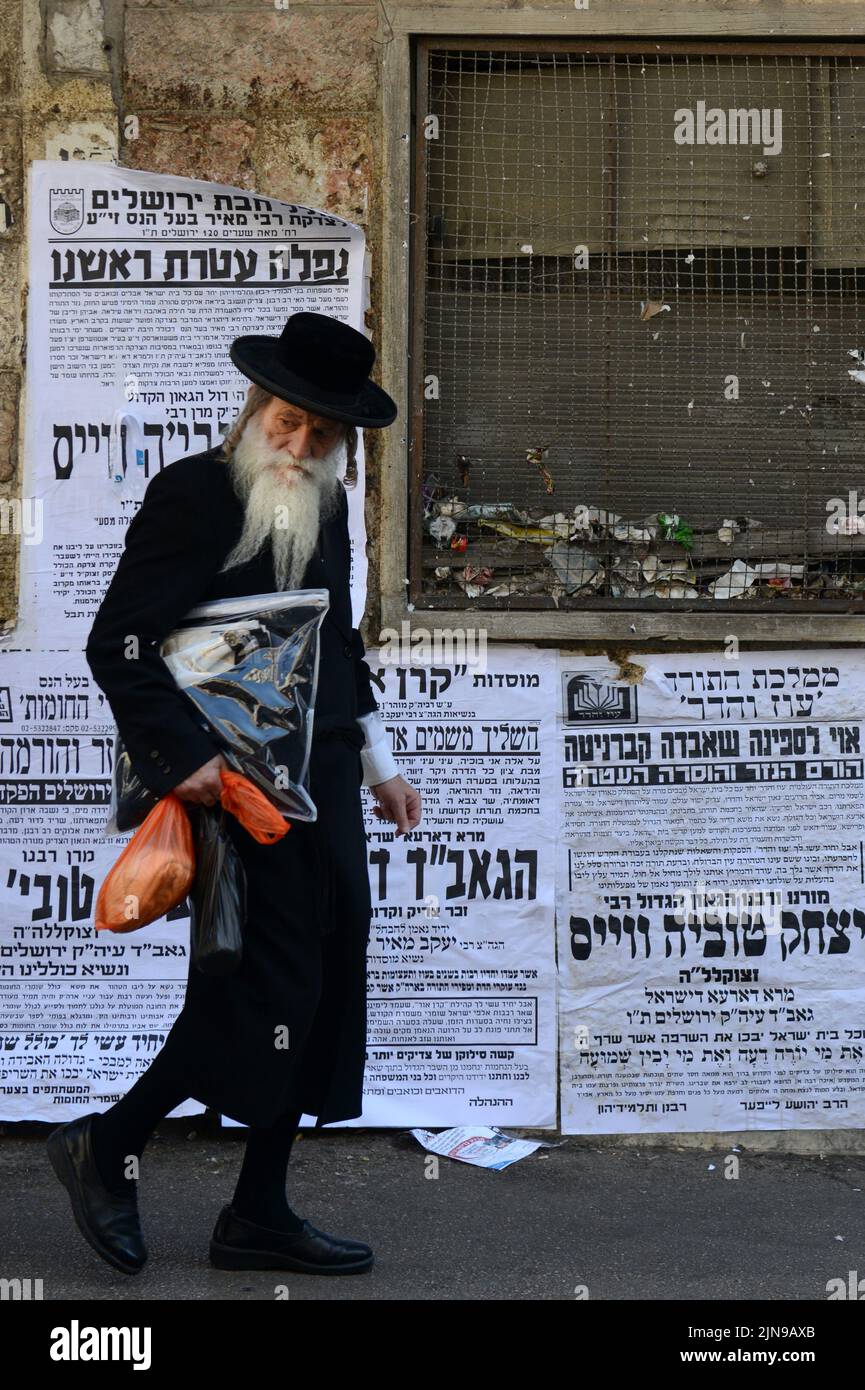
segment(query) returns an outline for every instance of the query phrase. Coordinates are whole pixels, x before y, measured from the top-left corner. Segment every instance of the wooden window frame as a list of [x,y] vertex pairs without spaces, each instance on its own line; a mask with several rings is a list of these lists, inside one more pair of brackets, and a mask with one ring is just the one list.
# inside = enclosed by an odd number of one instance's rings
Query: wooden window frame
[[647,0],[590,0],[589,8],[572,12],[533,10],[529,13],[478,7],[394,8],[382,33],[383,165],[383,241],[381,379],[400,406],[398,422],[383,434],[381,488],[381,625],[395,630],[483,628],[489,640],[532,642],[606,641],[628,644],[689,641],[723,643],[733,632],[740,641],[802,646],[865,641],[865,615],[833,612],[758,613],[699,609],[671,612],[621,608],[554,610],[412,607],[408,593],[411,498],[418,494],[419,457],[412,457],[411,438],[420,436],[421,411],[410,418],[411,363],[422,340],[423,325],[411,292],[413,229],[413,152],[416,127],[422,119],[423,92],[415,93],[415,64],[422,48],[462,47],[485,39],[512,47],[557,47],[564,38],[588,49],[619,47],[624,51],[651,40],[665,49],[697,53],[765,51],[766,43],[785,52],[832,56],[863,52],[859,0],[814,5],[802,0],[789,0],[780,21],[776,10],[762,17],[750,0],[731,0],[723,18],[688,0],[671,0],[655,7]]

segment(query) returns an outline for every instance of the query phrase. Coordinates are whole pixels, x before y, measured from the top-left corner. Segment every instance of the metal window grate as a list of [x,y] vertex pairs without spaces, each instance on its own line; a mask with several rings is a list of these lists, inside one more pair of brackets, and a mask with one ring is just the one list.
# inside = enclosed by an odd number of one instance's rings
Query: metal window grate
[[[571,46],[521,40],[475,47],[429,40],[419,44],[416,92],[411,602],[424,608],[647,608],[857,611],[865,604],[865,537],[857,527],[865,506],[865,49],[734,45],[710,52],[684,42],[640,52],[623,43]],[[684,110],[692,112],[694,144],[677,142]],[[710,125],[727,143],[698,143]]]

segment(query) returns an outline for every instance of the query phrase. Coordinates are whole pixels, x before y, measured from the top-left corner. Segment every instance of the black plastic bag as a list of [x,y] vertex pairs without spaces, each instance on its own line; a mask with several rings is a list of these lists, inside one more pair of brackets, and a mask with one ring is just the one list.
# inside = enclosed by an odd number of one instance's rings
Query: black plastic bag
[[242,957],[242,931],[246,913],[246,873],[235,846],[225,826],[225,813],[221,805],[213,808],[198,804],[195,818],[196,874],[189,897],[190,911],[190,948],[192,965],[205,975],[225,976],[234,973],[239,967]]

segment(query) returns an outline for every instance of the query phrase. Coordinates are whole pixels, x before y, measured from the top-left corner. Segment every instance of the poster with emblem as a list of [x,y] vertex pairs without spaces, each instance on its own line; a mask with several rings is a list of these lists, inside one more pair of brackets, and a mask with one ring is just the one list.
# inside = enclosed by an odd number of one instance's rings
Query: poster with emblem
[[563,1132],[581,1134],[860,1128],[865,1118],[865,804],[863,793],[865,685],[857,652],[832,649],[738,654],[657,654],[635,657],[623,670],[597,657],[560,656],[558,757],[561,835],[558,848],[557,917],[560,994],[560,1083]]
[[[215,447],[244,402],[250,382],[229,360],[229,343],[241,334],[279,335],[292,312],[319,311],[362,329],[365,298],[365,239],[361,228],[331,214],[238,188],[96,162],[35,161],[30,165],[26,413],[22,499],[21,598],[15,641],[82,649],[94,614],[121,554],[124,533],[153,474],[175,459]],[[349,490],[353,606],[359,615],[365,606],[366,576],[362,435],[359,431],[356,485]]]
[[[82,654],[93,617],[122,552],[125,531],[153,475],[179,457],[213,448],[244,401],[249,383],[227,356],[230,341],[244,333],[278,335],[292,312],[313,309],[362,328],[368,275],[362,229],[333,215],[242,189],[96,162],[45,160],[30,164],[26,406],[21,507],[12,517],[20,542],[20,595],[17,622],[0,637],[0,795],[3,801],[0,944],[0,1120],[67,1119],[111,1103],[125,1092],[157,1052],[182,1004],[188,969],[189,917],[187,904],[138,933],[95,933],[93,918],[97,890],[129,837],[106,835],[114,728],[112,713]],[[366,603],[363,452],[360,433],[356,485],[349,490],[353,606],[358,617]],[[202,1106],[190,1100],[176,1114],[197,1113]]]

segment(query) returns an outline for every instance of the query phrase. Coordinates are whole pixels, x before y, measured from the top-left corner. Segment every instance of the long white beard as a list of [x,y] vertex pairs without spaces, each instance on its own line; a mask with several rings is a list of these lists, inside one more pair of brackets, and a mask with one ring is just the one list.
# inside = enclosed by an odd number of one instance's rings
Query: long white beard
[[[244,523],[240,538],[223,563],[220,573],[253,559],[270,538],[277,586],[280,591],[299,588],[315,547],[320,527],[337,508],[341,484],[338,471],[343,445],[342,440],[326,455],[318,459],[297,460],[287,450],[274,448],[268,441],[256,412],[249,419],[228,463],[235,490],[244,503]],[[285,467],[292,462],[300,465],[302,472]]]

